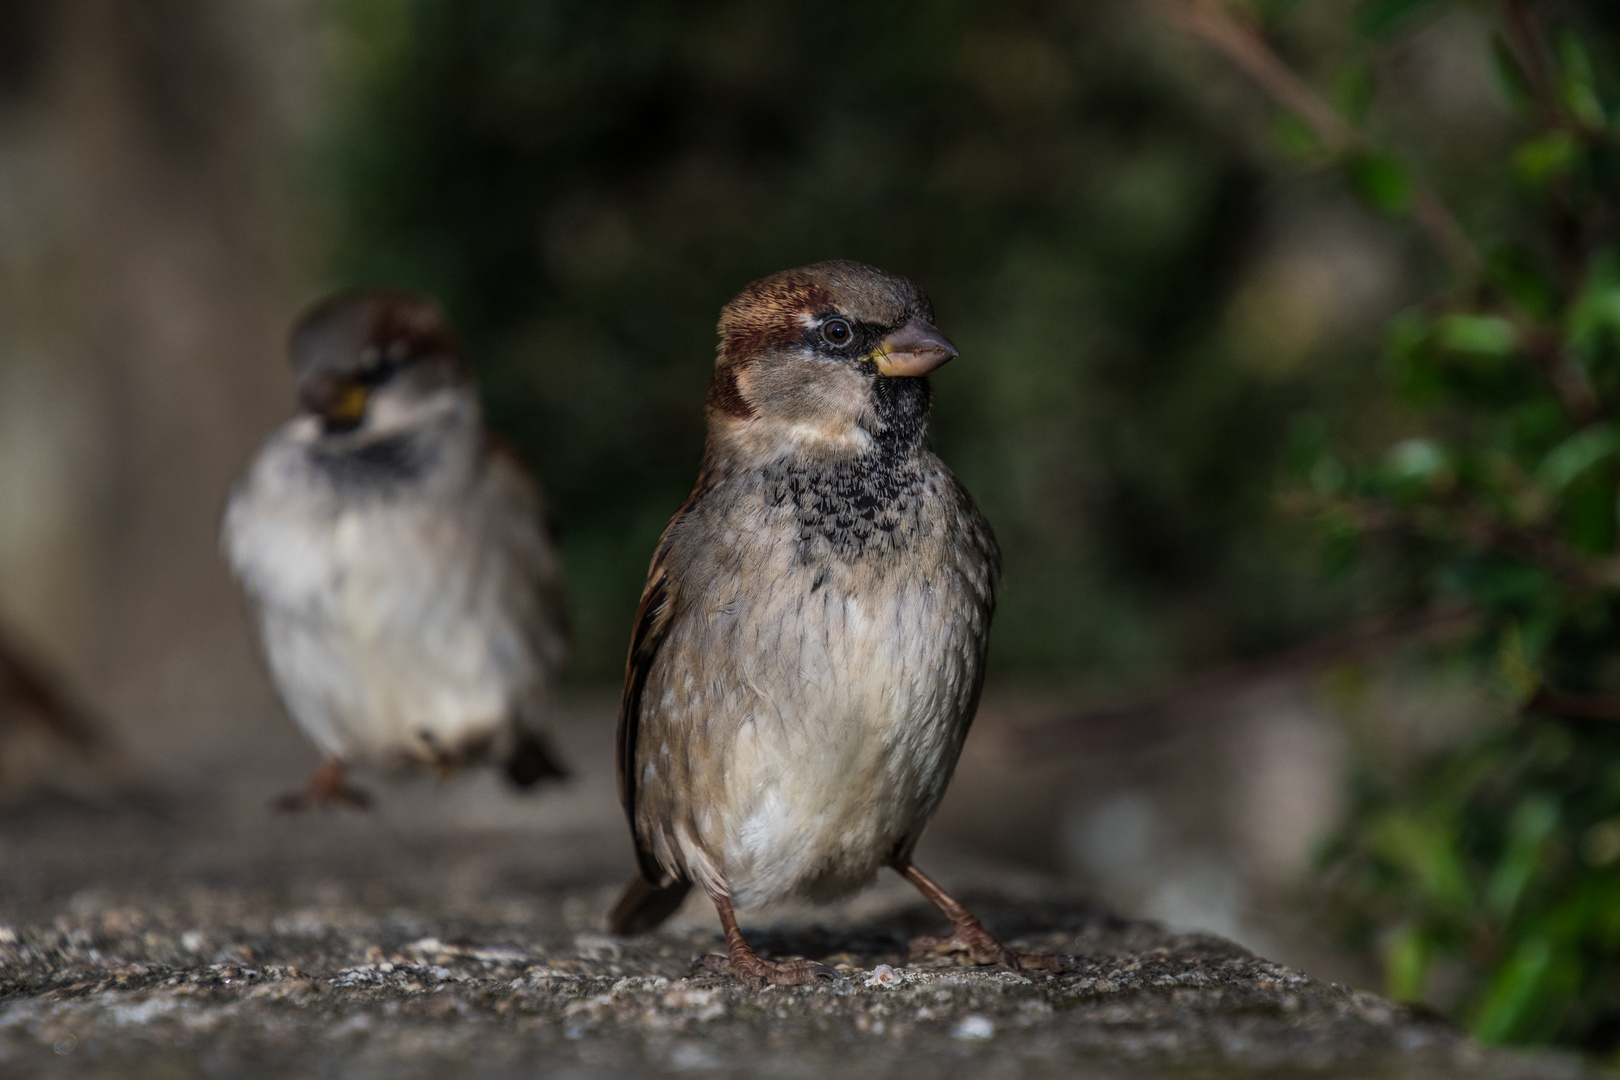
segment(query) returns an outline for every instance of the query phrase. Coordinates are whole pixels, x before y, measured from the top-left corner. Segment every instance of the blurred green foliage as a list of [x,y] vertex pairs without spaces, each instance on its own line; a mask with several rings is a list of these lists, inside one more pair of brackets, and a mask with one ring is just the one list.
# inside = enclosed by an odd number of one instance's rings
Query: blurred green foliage
[[1289,522],[1271,514],[1271,483],[1288,448],[1287,415],[1308,408],[1330,418],[1380,414],[1385,392],[1365,366],[1377,323],[1330,328],[1305,309],[1258,360],[1234,345],[1233,319],[1266,322],[1266,306],[1295,286],[1284,268],[1255,288],[1252,265],[1279,208],[1263,183],[1270,148],[1234,140],[1200,72],[1142,6],[1120,0],[979,5],[943,0],[904,5],[741,0],[670,5],[647,0],[330,0],[334,114],[319,168],[334,284],[390,281],[443,297],[467,341],[495,424],[539,470],[559,521],[575,616],[575,680],[607,684],[616,679],[653,540],[692,484],[702,441],[702,407],[719,307],[752,278],[831,256],[857,258],[912,277],[927,289],[963,357],[936,377],[935,444],[985,508],[1006,549],[1007,583],[993,638],[992,679],[1136,684],[1220,657],[1266,650],[1370,602],[1351,584],[1321,585]]
[[[493,422],[539,470],[560,523],[576,619],[576,679],[614,681],[648,554],[695,474],[716,312],[749,279],[830,256],[858,258],[916,278],[964,355],[936,378],[935,443],[983,505],[1003,541],[1009,573],[993,642],[993,678],[1120,686],[1277,645],[1360,614],[1455,602],[1479,620],[1468,654],[1499,690],[1503,710],[1461,744],[1400,769],[1368,749],[1351,812],[1322,865],[1321,896],[1348,939],[1383,956],[1392,993],[1441,1004],[1490,1040],[1555,1040],[1608,1049],[1620,1043],[1620,569],[1616,554],[1620,384],[1620,130],[1613,4],[1523,0],[1207,0],[801,5],[772,0],[669,5],[640,0],[328,0],[336,104],[318,170],[334,284],[386,281],[436,292],[454,314],[481,377]],[[1256,92],[1153,18],[1177,12],[1221,19],[1319,95],[1317,115],[1270,114]],[[1330,574],[1321,576],[1300,542],[1305,519],[1322,527]]]
[[[1320,884],[1327,910],[1352,943],[1382,954],[1390,993],[1443,1006],[1488,1041],[1558,1041],[1611,1052],[1620,1044],[1620,558],[1616,546],[1620,450],[1620,62],[1609,9],[1517,0],[1493,5],[1372,1],[1343,12],[1361,36],[1343,38],[1335,62],[1365,71],[1387,67],[1407,36],[1444,17],[1472,20],[1485,28],[1503,93],[1520,117],[1494,160],[1473,169],[1465,187],[1422,165],[1422,154],[1391,154],[1375,107],[1332,157],[1369,205],[1410,216],[1449,263],[1451,285],[1392,321],[1386,347],[1388,372],[1414,409],[1417,431],[1370,460],[1342,454],[1319,422],[1296,423],[1296,504],[1314,510],[1342,561],[1380,547],[1398,548],[1414,604],[1461,603],[1478,619],[1467,650],[1498,691],[1503,712],[1462,741],[1402,769],[1369,752],[1361,763],[1350,817],[1326,852]],[[1286,14],[1253,31],[1286,42]],[[1460,229],[1445,205],[1462,207]]]

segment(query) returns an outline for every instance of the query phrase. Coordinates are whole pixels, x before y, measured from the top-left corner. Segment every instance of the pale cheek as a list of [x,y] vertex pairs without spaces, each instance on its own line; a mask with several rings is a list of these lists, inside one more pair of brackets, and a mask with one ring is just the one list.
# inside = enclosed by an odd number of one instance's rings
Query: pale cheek
[[368,403],[365,423],[367,428],[378,433],[410,430],[440,416],[472,408],[473,400],[469,392],[458,388],[442,388],[425,394],[407,384],[398,386],[386,385],[375,391]]
[[855,424],[868,408],[871,390],[870,380],[849,364],[818,359],[794,358],[763,362],[744,371],[739,377],[738,388],[759,416],[796,426],[823,427],[830,436],[838,433],[838,429]]

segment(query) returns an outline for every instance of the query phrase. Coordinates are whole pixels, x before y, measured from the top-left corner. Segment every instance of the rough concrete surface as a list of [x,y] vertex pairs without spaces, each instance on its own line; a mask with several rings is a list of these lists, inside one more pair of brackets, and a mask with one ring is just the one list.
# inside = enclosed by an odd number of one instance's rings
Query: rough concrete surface
[[[1076,954],[1081,968],[1061,977],[904,960],[905,940],[942,924],[894,877],[834,908],[744,912],[744,925],[763,952],[819,958],[844,974],[836,985],[751,991],[724,977],[692,973],[693,958],[720,947],[717,923],[701,902],[691,902],[662,934],[625,942],[602,933],[602,915],[631,864],[606,770],[586,767],[567,788],[520,800],[487,779],[381,788],[375,812],[275,816],[265,806],[307,763],[294,745],[176,778],[142,809],[59,800],[0,810],[0,1075],[186,1079],[191,1077],[846,1076],[1030,1077],[1085,1076],[1579,1077],[1598,1073],[1575,1057],[1495,1051],[1470,1042],[1437,1018],[1270,963],[1224,940],[1116,918],[1044,880],[926,846],[920,861],[972,905],[991,928],[1026,948]],[[592,729],[565,746],[578,763],[606,759],[605,733]]]

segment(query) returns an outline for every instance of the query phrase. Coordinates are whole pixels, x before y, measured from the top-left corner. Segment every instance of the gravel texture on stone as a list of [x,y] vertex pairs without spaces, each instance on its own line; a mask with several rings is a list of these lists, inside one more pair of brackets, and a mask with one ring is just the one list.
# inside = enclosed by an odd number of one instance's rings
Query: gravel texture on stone
[[906,963],[908,937],[941,929],[939,919],[895,882],[836,907],[744,914],[744,925],[763,952],[821,959],[844,976],[837,984],[752,991],[723,976],[693,973],[693,958],[720,948],[720,935],[701,903],[690,904],[665,933],[624,941],[602,933],[603,913],[630,867],[627,843],[609,821],[526,827],[441,820],[434,812],[271,816],[256,797],[239,813],[198,798],[141,810],[48,803],[0,812],[0,1077],[561,1077],[738,1076],[1125,1077],[1129,1076],[1574,1077],[1598,1074],[1573,1056],[1512,1054],[1475,1045],[1438,1018],[1265,961],[1224,940],[1120,919],[1040,882],[934,853],[935,865],[992,928],[1023,948],[1076,954],[1080,969],[1058,976],[959,966],[948,959]]

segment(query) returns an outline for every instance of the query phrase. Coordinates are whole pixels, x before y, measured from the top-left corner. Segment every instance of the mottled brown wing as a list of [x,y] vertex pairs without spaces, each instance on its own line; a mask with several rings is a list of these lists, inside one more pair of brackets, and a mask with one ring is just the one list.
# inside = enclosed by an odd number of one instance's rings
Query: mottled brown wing
[[668,563],[672,534],[711,487],[705,475],[666,528],[655,551],[637,613],[626,665],[626,675],[617,731],[617,775],[620,798],[629,821],[642,876],[653,885],[665,883],[668,875],[653,859],[637,830],[636,815],[636,749],[641,717],[643,691],[653,664],[674,620],[677,598]]
[[524,579],[517,593],[526,602],[523,621],[536,654],[554,670],[560,668],[567,654],[568,615],[556,550],[555,530],[541,489],[514,450],[497,436],[487,436],[489,465],[498,497],[511,509],[515,526],[504,540],[522,568]]
[[555,540],[540,487],[509,445],[491,435],[486,438],[486,476],[482,489],[491,501],[486,517],[502,557],[486,562],[487,569],[502,576],[497,594],[506,614],[522,632],[537,676],[531,691],[514,703],[512,744],[504,763],[506,775],[519,790],[528,790],[545,778],[566,778],[570,772],[550,745],[548,730],[551,726],[555,681],[566,659],[568,626]]

